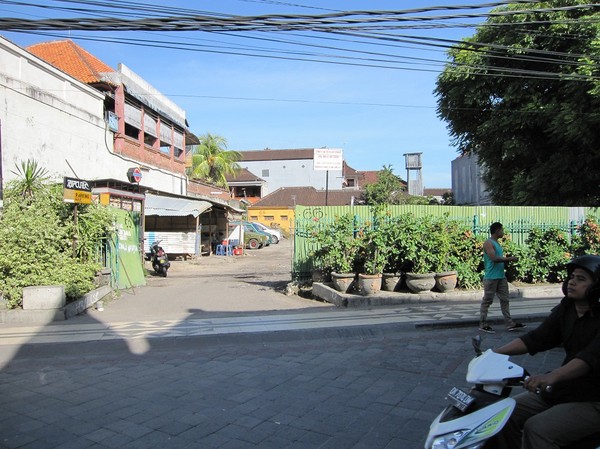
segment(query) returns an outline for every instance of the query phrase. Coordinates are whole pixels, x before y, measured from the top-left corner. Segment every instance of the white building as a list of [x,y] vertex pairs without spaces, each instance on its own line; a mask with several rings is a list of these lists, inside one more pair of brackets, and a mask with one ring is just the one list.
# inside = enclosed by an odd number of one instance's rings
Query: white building
[[[273,150],[269,149],[254,151],[240,151],[243,157],[239,165],[255,175],[265,181],[261,195],[262,197],[282,187],[300,187],[311,186],[318,190],[342,190],[344,179],[342,170],[325,170],[315,169],[315,149],[310,149],[283,149]],[[336,155],[341,155],[340,149],[332,150]],[[322,151],[327,149],[318,149]]]

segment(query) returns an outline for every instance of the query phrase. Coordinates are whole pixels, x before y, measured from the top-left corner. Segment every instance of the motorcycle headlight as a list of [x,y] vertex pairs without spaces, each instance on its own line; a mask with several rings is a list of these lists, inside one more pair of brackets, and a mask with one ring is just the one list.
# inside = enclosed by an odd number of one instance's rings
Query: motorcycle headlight
[[[456,447],[461,441],[468,432],[467,430],[460,430],[448,434],[437,437],[433,440],[433,445],[432,443],[431,449],[452,449]],[[485,441],[481,441],[471,446],[468,446],[464,449],[478,449],[482,448]]]

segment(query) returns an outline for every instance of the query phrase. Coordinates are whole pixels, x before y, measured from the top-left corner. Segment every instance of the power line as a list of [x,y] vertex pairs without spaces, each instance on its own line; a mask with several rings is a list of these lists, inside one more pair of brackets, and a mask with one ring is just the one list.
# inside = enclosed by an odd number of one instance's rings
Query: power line
[[[274,15],[239,17],[222,14],[213,25],[227,29],[230,18],[236,19],[232,23],[263,22],[273,26],[273,21],[291,17],[324,19],[325,27],[318,26],[304,31],[300,36],[304,39],[335,40],[339,43],[374,45],[392,48],[428,48],[432,50],[443,51],[459,46],[468,51],[479,52],[490,58],[543,64],[548,70],[513,69],[488,65],[480,66],[461,66],[475,74],[489,76],[521,77],[525,76],[538,79],[564,79],[567,75],[571,80],[590,81],[598,78],[573,74],[556,73],[552,68],[569,66],[596,69],[599,65],[581,61],[589,56],[533,49],[520,49],[522,54],[506,54],[512,47],[489,43],[468,42],[430,37],[404,35],[390,32],[374,32],[371,26],[335,26],[336,17],[346,18],[361,15],[367,16],[351,20],[381,20],[388,21],[390,16],[447,10],[487,8],[506,4],[508,2],[496,2],[476,5],[440,6],[397,11],[353,11],[313,16],[301,15]],[[261,36],[253,36],[250,31],[224,31],[208,30],[225,36],[302,47],[307,47],[337,53],[310,52],[297,50],[266,48],[228,44],[211,45],[164,41],[110,37],[75,37],[80,40],[89,40],[139,46],[241,56],[388,69],[433,72],[438,74],[439,70],[426,68],[433,67],[443,68],[447,64],[446,60],[418,57],[387,52],[362,50],[322,44],[318,44],[264,36],[264,31],[260,31]],[[167,8],[135,2],[118,2],[114,0],[95,1],[91,0],[58,0],[63,3],[88,5],[122,9],[134,9],[161,13]],[[534,10],[522,9],[508,12],[519,14],[544,11],[561,11],[600,5],[578,5],[571,7],[547,8]],[[0,0],[0,4],[15,4],[40,7],[31,3]],[[170,11],[180,13],[198,13],[194,10],[179,8]],[[106,22],[108,28],[115,18],[94,19]],[[203,16],[203,20],[210,21],[218,14],[210,12],[211,17]],[[40,31],[30,32],[30,34],[57,36]],[[297,33],[283,26],[282,31],[293,35]],[[455,14],[440,17],[457,17],[464,18],[465,14]],[[395,25],[381,28],[393,30],[400,28]],[[81,19],[52,19],[59,22]],[[524,0],[518,3],[537,3],[532,0]],[[508,11],[485,13],[490,16]],[[545,20],[538,23],[546,24],[555,23]],[[158,20],[171,20],[172,16]],[[431,17],[421,17],[420,19],[430,20]],[[437,23],[431,27],[446,25]],[[132,21],[119,21],[125,23]]]
[[[44,19],[37,20],[12,18],[0,18],[0,30],[68,30],[105,31],[190,31],[194,30],[205,31],[286,31],[293,30],[330,31],[335,28],[354,27],[365,27],[369,24],[380,24],[403,22],[418,22],[422,21],[486,18],[500,16],[508,16],[535,13],[586,10],[599,5],[591,4],[520,10],[496,10],[484,13],[472,13],[450,14],[438,16],[407,16],[407,14],[414,14],[442,9],[447,10],[467,10],[502,5],[506,2],[482,4],[423,8],[399,11],[351,11],[318,15],[301,15],[289,14],[236,17],[217,17],[207,14],[157,17],[128,20],[111,17],[86,18]],[[523,0],[516,3],[536,3],[530,0]],[[84,3],[97,4],[98,2],[89,1]]]

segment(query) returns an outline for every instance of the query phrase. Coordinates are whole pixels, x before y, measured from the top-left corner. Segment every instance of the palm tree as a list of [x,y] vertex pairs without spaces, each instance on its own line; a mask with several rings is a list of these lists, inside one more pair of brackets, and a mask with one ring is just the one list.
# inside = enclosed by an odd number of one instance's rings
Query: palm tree
[[236,174],[241,168],[237,161],[241,160],[242,156],[239,152],[231,150],[227,150],[227,140],[223,137],[207,133],[199,137],[199,145],[194,146],[192,150],[192,165],[188,170],[188,177],[193,178],[202,179],[223,187],[227,187],[226,174]]

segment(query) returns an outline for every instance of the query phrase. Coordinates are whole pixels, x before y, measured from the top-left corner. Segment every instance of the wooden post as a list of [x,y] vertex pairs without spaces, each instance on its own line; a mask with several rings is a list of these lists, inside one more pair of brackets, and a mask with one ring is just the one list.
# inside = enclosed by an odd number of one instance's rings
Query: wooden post
[[77,233],[78,215],[78,205],[76,202],[74,205],[73,218],[74,216],[74,226],[73,239],[72,246],[73,258],[76,258],[77,254],[77,248],[78,244],[77,243],[78,237]]

